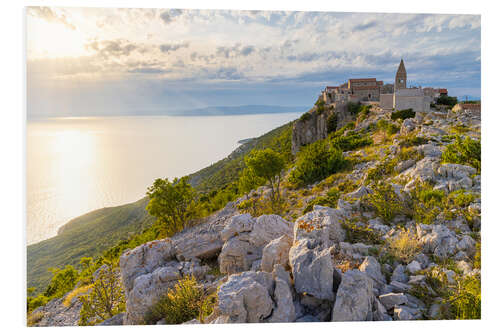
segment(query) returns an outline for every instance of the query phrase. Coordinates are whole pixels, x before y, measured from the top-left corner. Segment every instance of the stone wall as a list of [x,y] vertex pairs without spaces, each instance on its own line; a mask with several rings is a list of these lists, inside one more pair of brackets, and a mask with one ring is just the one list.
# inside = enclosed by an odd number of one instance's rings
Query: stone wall
[[380,97],[380,107],[385,110],[391,110],[393,107],[393,94],[381,94]]

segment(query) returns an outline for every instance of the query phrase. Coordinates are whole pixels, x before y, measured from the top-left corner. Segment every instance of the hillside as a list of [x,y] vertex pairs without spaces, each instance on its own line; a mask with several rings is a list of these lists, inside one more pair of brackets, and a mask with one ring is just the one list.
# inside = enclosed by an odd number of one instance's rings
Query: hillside
[[41,290],[48,284],[52,275],[48,270],[51,266],[61,268],[65,266],[78,264],[81,257],[92,257],[112,246],[120,240],[127,238],[131,235],[139,232],[152,224],[153,219],[145,209],[147,197],[136,202],[120,206],[105,208],[93,211],[71,220],[59,230],[59,235],[27,247],[27,278],[28,286],[34,286]]

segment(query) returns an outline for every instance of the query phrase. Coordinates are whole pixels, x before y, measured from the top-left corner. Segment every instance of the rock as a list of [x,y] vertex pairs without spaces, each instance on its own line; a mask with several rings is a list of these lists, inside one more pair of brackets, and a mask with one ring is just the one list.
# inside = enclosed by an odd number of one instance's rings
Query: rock
[[174,250],[170,239],[164,239],[162,240],[152,241],[139,246],[122,254],[119,262],[123,285],[127,291],[132,289],[135,278],[141,275],[150,273],[155,269],[165,264],[173,259],[174,255]]
[[430,318],[433,319],[439,319],[441,315],[441,304],[437,304],[435,303],[430,306],[428,313]]
[[232,217],[224,228],[221,232],[221,239],[225,242],[231,238],[243,232],[248,232],[252,231],[253,224],[255,223],[255,219],[249,214],[241,214]]
[[276,303],[276,306],[269,321],[269,322],[273,323],[286,322],[293,322],[295,319],[295,307],[293,301],[293,297],[292,293],[290,289],[291,285],[290,276],[286,273],[281,265],[276,265],[273,274],[275,280],[274,299]]
[[220,286],[218,293],[219,302],[218,307],[222,317],[219,321],[230,323],[255,323],[262,322],[273,312],[273,302],[270,295],[272,291],[272,277],[270,273],[264,272],[245,272],[240,274],[232,275],[228,279],[228,281]]
[[448,283],[450,284],[454,284],[456,281],[455,282],[456,273],[454,271],[450,270],[444,270],[444,272],[447,278]]
[[425,157],[438,158],[440,158],[442,154],[442,153],[438,146],[437,146],[433,144],[425,144],[417,147],[417,151],[418,151],[424,154]]
[[310,239],[301,239],[292,246],[289,253],[289,258],[295,285],[295,289],[297,293],[307,293],[319,299],[334,300],[333,287],[333,282],[334,270],[330,253],[330,249],[321,250],[321,248],[315,246],[315,242]]
[[373,191],[367,187],[366,187],[363,185],[361,185],[358,189],[346,195],[352,198],[359,199],[371,193]]
[[304,316],[299,318],[294,322],[319,322],[321,321],[317,318],[311,315],[306,315]]
[[442,164],[437,170],[439,175],[445,178],[450,178],[461,179],[467,177],[467,178],[471,176],[477,172],[475,168],[465,165],[448,163],[446,164]]
[[394,170],[398,173],[400,173],[415,165],[416,161],[413,159],[410,159],[399,162],[394,168]]
[[257,271],[261,270],[261,268],[262,260],[257,260],[253,262],[251,266],[251,270],[253,271]]
[[471,257],[475,254],[476,250],[475,244],[476,244],[475,240],[471,237],[468,235],[466,235],[462,237],[462,239],[458,242],[457,247],[457,249],[466,252],[469,257]]
[[233,274],[249,270],[253,261],[258,259],[260,257],[258,249],[247,241],[244,241],[237,237],[233,237],[227,241],[224,245],[218,258],[221,273]]
[[33,311],[33,315],[39,314],[43,314],[43,316],[34,326],[40,327],[63,326],[77,326],[80,318],[80,310],[82,306],[81,302],[78,299],[78,297],[73,298],[71,302],[69,307],[66,307],[63,302],[67,294],[62,297],[54,299],[48,302],[46,305],[39,307]]
[[408,304],[408,300],[404,293],[388,293],[388,294],[380,295],[378,299],[384,306],[388,311],[398,305]]
[[127,310],[124,324],[128,325],[141,324],[143,321],[144,315],[154,303],[155,303],[172,287],[176,284],[177,280],[181,278],[180,270],[183,266],[177,262],[170,262],[168,266],[160,267],[151,273],[140,275],[134,280],[133,287],[131,290],[125,292],[126,296],[126,308]]
[[197,324],[201,324],[200,321],[196,320],[198,319],[193,319],[191,320],[190,320],[186,322],[182,323],[182,325],[188,325]]
[[425,275],[414,275],[412,276],[411,276],[409,281],[408,284],[413,285],[419,285],[425,282],[426,278]]
[[415,120],[411,118],[408,118],[403,121],[403,122],[400,129],[400,133],[403,135],[405,135],[409,133],[415,129],[416,128],[416,124]]
[[394,281],[404,283],[408,282],[408,277],[405,273],[405,268],[403,265],[399,264],[394,270],[391,279],[391,281]]
[[377,260],[373,257],[371,256],[367,256],[363,262],[359,267],[359,270],[364,273],[373,280],[374,284],[378,288],[383,286],[386,284],[386,280],[383,274],[382,274],[380,265]]
[[390,284],[391,288],[396,292],[406,292],[410,290],[410,286],[407,284],[392,280]]
[[466,262],[467,261],[461,260],[456,263],[458,269],[462,271],[465,274],[471,273],[472,269],[471,265]]
[[284,235],[288,235],[291,237],[293,233],[293,228],[292,224],[284,219],[277,215],[263,215],[258,217],[251,230],[249,239],[250,243],[257,247],[262,247],[268,244],[272,240],[280,237]]
[[440,164],[438,159],[433,157],[427,156],[417,162],[414,167],[409,168],[400,174],[400,177],[407,177],[408,179],[412,179],[405,188],[405,191],[407,191],[415,185],[417,181],[423,181],[423,182],[436,180],[436,171]]
[[114,315],[113,317],[109,318],[102,322],[97,325],[98,326],[115,326],[122,325],[124,324],[125,312]]
[[424,251],[431,253],[442,259],[450,256],[455,253],[458,241],[454,233],[449,230],[446,226],[442,225],[429,225],[417,224],[417,235],[420,239],[420,241],[423,246]]
[[335,303],[332,312],[332,321],[361,321],[368,320],[372,315],[372,308],[374,299],[373,290],[373,282],[366,274],[358,270],[349,270],[343,274],[341,283],[337,292]]
[[396,306],[394,309],[394,319],[397,320],[412,320],[416,319],[415,311],[414,311],[410,308],[406,306]]
[[380,218],[374,218],[376,219],[372,219],[367,222],[370,228],[381,235],[384,235],[388,233],[391,229],[390,227],[384,224]]
[[414,260],[409,264],[408,264],[406,268],[411,274],[415,274],[414,273],[421,270],[422,268],[419,262],[415,260]]
[[339,223],[345,216],[342,210],[325,207],[315,206],[314,210],[298,218],[294,225],[294,243],[303,239],[312,239],[320,242],[322,247],[325,248],[329,247],[335,243],[342,242],[345,237],[345,232]]
[[263,250],[261,267],[262,271],[271,272],[276,264],[282,265],[283,267],[287,267],[289,262],[289,251],[292,244],[292,239],[290,236],[285,234],[285,235],[273,240],[266,245]]
[[422,269],[426,269],[429,264],[429,259],[425,254],[421,253],[419,253],[415,258],[415,259],[420,265]]
[[344,257],[356,260],[361,260],[368,255],[369,255],[369,251],[371,247],[371,246],[363,244],[364,243],[357,243],[353,244],[345,242],[341,242],[340,244],[339,242],[339,248],[340,252]]

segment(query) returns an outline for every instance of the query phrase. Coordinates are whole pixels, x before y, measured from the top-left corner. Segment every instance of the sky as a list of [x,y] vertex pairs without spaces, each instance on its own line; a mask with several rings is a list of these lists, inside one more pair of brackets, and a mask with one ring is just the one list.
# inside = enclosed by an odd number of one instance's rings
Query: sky
[[158,114],[174,110],[220,106],[251,105],[311,106],[324,86],[341,84],[350,78],[373,77],[392,84],[401,58],[404,59],[409,84],[416,86],[445,87],[452,96],[479,98],[481,94],[481,19],[479,15],[454,15],[264,11],[91,8],[28,7],[26,12],[27,90],[27,117]]

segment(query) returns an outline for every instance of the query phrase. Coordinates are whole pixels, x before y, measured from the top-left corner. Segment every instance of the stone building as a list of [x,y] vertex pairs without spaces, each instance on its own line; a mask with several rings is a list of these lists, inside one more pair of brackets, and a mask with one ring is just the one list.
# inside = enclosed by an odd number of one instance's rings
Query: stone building
[[358,101],[379,101],[380,97],[380,90],[383,85],[383,81],[377,81],[376,78],[362,78],[358,79],[348,79],[348,89],[351,93],[351,100],[355,99]]

